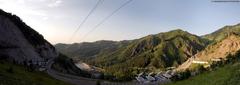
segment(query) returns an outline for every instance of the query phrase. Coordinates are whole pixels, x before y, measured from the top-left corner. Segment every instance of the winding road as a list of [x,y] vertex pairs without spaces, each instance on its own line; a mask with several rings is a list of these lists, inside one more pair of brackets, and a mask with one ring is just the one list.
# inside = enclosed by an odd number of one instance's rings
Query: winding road
[[[50,59],[49,61],[48,59],[47,66],[47,71],[46,71],[48,74],[49,75],[56,79],[66,82],[70,83],[74,85],[96,85],[98,80],[97,79],[93,79],[81,77],[73,75],[66,74],[58,72],[52,69],[51,66],[53,65],[54,61],[54,59]],[[101,85],[138,85],[140,84],[136,81],[128,82],[111,82],[102,80],[101,83]]]
[[56,79],[70,83],[76,85],[96,85],[96,80],[92,79],[85,78],[77,76],[66,74],[58,72],[52,69],[51,66],[52,66],[54,62],[53,60],[55,59],[50,59],[47,63],[47,73],[51,76]]

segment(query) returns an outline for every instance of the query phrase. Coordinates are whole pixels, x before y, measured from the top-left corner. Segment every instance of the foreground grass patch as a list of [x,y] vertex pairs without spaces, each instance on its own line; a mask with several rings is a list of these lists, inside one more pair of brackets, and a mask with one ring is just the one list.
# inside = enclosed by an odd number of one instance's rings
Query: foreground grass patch
[[19,65],[12,64],[7,62],[0,61],[0,85],[70,85],[68,84],[58,80],[54,79],[46,74],[46,73],[41,72],[37,72],[33,71],[34,72],[26,71],[28,70],[24,67]]
[[201,74],[182,81],[179,81],[168,84],[166,85],[239,85],[240,81],[240,63],[235,63],[237,64],[230,64],[223,66],[225,67],[220,67],[218,68],[213,71],[205,72]]

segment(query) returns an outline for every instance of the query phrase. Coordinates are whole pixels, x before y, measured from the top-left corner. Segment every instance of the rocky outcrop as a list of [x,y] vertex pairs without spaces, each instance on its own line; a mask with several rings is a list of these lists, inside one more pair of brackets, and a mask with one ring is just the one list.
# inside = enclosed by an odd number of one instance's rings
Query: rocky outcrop
[[177,68],[177,70],[184,70],[188,69],[191,65],[192,63],[197,62],[202,62],[202,63],[206,62],[206,63],[210,62],[214,60],[217,60],[226,59],[228,55],[233,55],[237,53],[240,49],[240,35],[237,34],[232,32],[233,33],[231,33],[224,39],[218,42],[212,44],[208,46],[202,51],[198,53],[190,58]]
[[195,60],[208,61],[210,61],[212,59],[227,58],[225,57],[230,54],[233,55],[239,50],[240,50],[240,36],[237,34],[230,34],[230,35],[221,41],[216,43],[216,44],[211,45],[207,47],[204,51],[200,52],[195,55]]
[[26,62],[34,62],[36,63],[40,61],[45,61],[51,58],[57,57],[58,54],[57,53],[52,45],[44,39],[42,35],[35,31],[30,27],[28,26],[18,17],[9,13],[3,12],[5,11],[0,10],[0,57],[3,58],[10,60],[20,64]]

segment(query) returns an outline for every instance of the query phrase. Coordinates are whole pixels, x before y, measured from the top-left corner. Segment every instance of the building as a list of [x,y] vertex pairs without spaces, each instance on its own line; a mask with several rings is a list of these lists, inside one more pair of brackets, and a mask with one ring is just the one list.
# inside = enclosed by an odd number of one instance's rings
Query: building
[[216,58],[215,59],[211,59],[211,61],[216,62],[218,62],[222,60],[223,59]]
[[209,63],[205,61],[201,61],[193,60],[192,63],[197,64],[207,64]]

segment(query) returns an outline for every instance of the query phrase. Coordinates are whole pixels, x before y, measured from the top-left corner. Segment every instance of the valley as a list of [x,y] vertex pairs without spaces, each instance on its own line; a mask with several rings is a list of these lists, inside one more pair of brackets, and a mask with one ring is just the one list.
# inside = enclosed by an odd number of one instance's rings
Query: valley
[[[6,12],[0,9],[0,85],[238,85],[240,77],[239,67],[240,65],[240,24],[231,25],[227,25],[211,33],[200,36],[189,32],[183,28],[164,31],[154,34],[147,34],[143,37],[127,40],[121,40],[117,41],[109,40],[100,40],[92,42],[57,43],[54,45],[45,39],[44,36],[32,28],[19,17],[11,13]],[[110,16],[104,19],[96,28],[124,6],[133,0],[130,0],[117,10],[113,12]],[[84,23],[91,14],[89,14],[82,23]],[[100,0],[94,8],[97,8],[101,1]]]
[[[173,71],[178,74],[178,71],[183,71],[187,69],[192,69],[194,64],[198,65],[202,65],[207,68],[214,62],[222,61],[223,60],[227,60],[227,56],[236,54],[239,49],[239,36],[240,32],[235,30],[240,29],[239,24],[231,26],[226,26],[219,30],[210,34],[203,36],[198,37],[187,32],[180,30],[175,30],[163,33],[160,33],[155,35],[151,35],[138,39],[126,41],[125,45],[118,45],[117,50],[108,50],[107,46],[103,46],[102,49],[98,49],[97,51],[87,50],[89,46],[94,46],[92,45],[84,45],[80,43],[78,44],[76,43],[72,45],[62,44],[57,44],[55,46],[58,50],[68,56],[75,55],[73,59],[77,62],[82,62],[83,66],[87,66],[88,70],[93,69],[89,67],[98,67],[102,69],[100,72],[102,73],[104,79],[115,81],[126,81],[130,80],[135,79],[139,81],[150,82],[149,78],[145,78],[148,80],[138,79],[136,76],[140,77],[141,73],[147,73],[143,78],[149,74],[153,73],[157,79],[157,73],[161,72],[163,73],[169,71],[168,67],[169,68],[173,68],[172,72]],[[85,47],[84,52],[96,52],[91,56],[84,55],[80,53],[82,46]],[[88,44],[98,44],[103,41],[98,41]],[[114,41],[104,41],[107,42],[111,42],[118,43],[120,42]],[[215,36],[217,34],[221,35],[222,37]],[[110,44],[110,48],[115,47]],[[112,78],[116,78],[116,80],[112,80]],[[138,60],[142,58],[143,61]],[[163,59],[165,58],[171,58],[169,59]],[[166,61],[168,60],[174,60],[172,61]],[[61,47],[63,45],[66,47]],[[99,48],[98,46],[94,48]],[[211,38],[216,37],[218,38]],[[64,51],[67,50],[68,52]],[[163,66],[156,66],[161,65]]]

